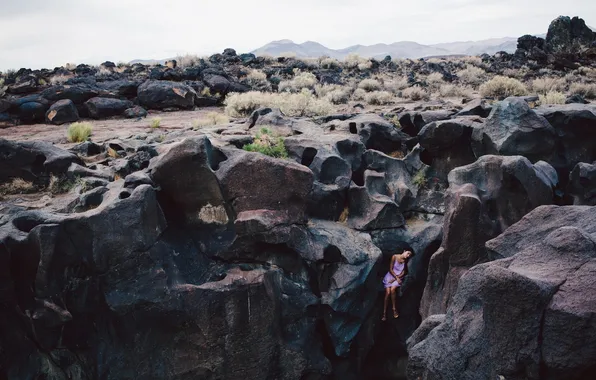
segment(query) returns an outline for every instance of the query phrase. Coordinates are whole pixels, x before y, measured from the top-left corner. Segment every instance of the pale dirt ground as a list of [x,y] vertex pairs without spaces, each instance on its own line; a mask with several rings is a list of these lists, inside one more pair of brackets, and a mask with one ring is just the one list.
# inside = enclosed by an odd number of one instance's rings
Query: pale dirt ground
[[[91,140],[97,143],[101,143],[108,140],[127,137],[143,133],[154,133],[159,134],[192,127],[193,120],[200,119],[210,112],[223,112],[223,109],[215,107],[199,108],[194,111],[182,111],[170,112],[150,111],[148,116],[139,120],[118,118],[99,120],[83,120],[92,123],[93,129]],[[59,126],[46,124],[35,124],[31,125],[22,125],[5,128],[0,128],[0,138],[18,141],[40,140],[50,142],[64,148],[72,146],[66,139],[67,124]],[[160,127],[154,129],[150,127],[151,120],[157,117],[161,119]]]
[[[224,113],[223,107],[208,107],[197,109],[193,111],[176,111],[172,112],[150,111],[147,117],[140,119],[125,119],[121,117],[100,120],[86,119],[80,121],[89,121],[93,126],[92,141],[100,144],[108,140],[125,138],[144,133],[150,133],[161,134],[178,130],[191,128],[193,120],[200,119],[210,112]],[[23,125],[0,128],[0,137],[16,141],[23,141],[40,140],[49,142],[66,149],[74,145],[69,143],[66,138],[66,133],[69,123],[60,126],[45,124],[35,124],[31,125]],[[461,100],[450,99],[445,103],[441,102],[437,104],[433,101],[419,102],[404,101],[388,106],[367,106],[366,109],[352,108],[353,104],[338,106],[335,113],[341,113],[390,112],[396,109],[412,109],[423,104],[429,106],[436,104],[437,108],[447,108],[454,105],[461,104]],[[149,126],[153,118],[161,118],[160,127],[154,129]],[[234,122],[234,118],[229,121]]]

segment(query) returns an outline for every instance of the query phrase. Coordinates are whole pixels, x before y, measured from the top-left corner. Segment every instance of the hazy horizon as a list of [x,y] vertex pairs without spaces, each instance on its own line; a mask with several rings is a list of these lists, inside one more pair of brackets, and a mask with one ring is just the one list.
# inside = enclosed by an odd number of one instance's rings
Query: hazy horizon
[[78,0],[56,0],[51,2],[39,0],[25,0],[0,4],[0,20],[3,30],[0,36],[0,70],[27,68],[52,68],[69,63],[98,64],[106,60],[127,62],[136,59],[159,59],[187,54],[209,55],[230,47],[240,53],[254,50],[272,41],[291,40],[297,43],[315,41],[333,49],[340,49],[355,45],[366,45],[411,41],[426,45],[452,42],[480,40],[546,33],[549,23],[559,15],[580,16],[589,25],[596,25],[596,2],[584,0],[571,0],[564,3],[547,0],[540,3],[518,3],[511,0],[448,0],[440,1],[422,0],[416,3],[381,0],[369,0],[363,8],[362,2],[353,0],[303,0],[298,7],[285,0],[256,0],[249,2],[207,0],[202,4],[189,0],[181,0],[171,3],[158,2],[154,0],[89,0],[83,3]]

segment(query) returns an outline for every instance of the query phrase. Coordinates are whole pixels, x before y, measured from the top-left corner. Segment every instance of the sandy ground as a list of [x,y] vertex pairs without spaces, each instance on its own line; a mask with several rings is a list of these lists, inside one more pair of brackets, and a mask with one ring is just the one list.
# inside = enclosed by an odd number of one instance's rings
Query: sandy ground
[[[201,108],[194,111],[182,111],[170,112],[150,111],[147,117],[139,120],[135,119],[129,119],[117,118],[101,120],[84,120],[92,123],[93,127],[92,141],[99,143],[109,140],[119,138],[123,138],[143,133],[163,133],[192,127],[193,120],[200,119],[210,112],[218,112],[223,113],[223,108],[209,107],[207,108]],[[5,128],[0,128],[0,138],[5,138],[11,140],[20,141],[41,140],[50,142],[60,146],[66,147],[70,146],[66,138],[67,124],[59,126],[46,124],[34,124],[32,125],[22,125]],[[150,127],[150,123],[155,118],[161,118],[160,127],[154,129]]]

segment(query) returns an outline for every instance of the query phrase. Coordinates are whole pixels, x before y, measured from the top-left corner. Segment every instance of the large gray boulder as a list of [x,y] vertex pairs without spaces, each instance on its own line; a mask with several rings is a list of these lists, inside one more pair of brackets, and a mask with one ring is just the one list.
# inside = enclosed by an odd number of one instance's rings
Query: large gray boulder
[[486,244],[503,259],[476,266],[460,279],[459,286],[443,320],[439,318],[419,334],[415,334],[409,344],[408,378],[420,379],[471,379],[503,377],[507,379],[587,379],[591,377],[596,357],[596,288],[592,280],[596,272],[596,209],[586,206],[543,206],[534,210],[495,239]]
[[473,164],[455,169],[449,174],[449,186],[446,203],[446,212],[443,230],[444,236],[441,246],[430,260],[427,282],[421,304],[421,315],[425,318],[434,314],[444,314],[452,299],[462,275],[475,265],[485,262],[491,259],[484,247],[486,241],[497,236],[507,228],[518,221],[527,213],[538,206],[552,203],[554,184],[544,171],[548,164],[534,165],[526,158],[518,156],[507,157],[495,156],[484,156]]

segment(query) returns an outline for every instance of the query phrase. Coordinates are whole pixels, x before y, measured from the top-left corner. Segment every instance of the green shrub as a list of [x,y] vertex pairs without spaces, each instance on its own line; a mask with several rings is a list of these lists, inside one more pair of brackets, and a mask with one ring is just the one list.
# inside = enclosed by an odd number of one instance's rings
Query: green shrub
[[150,127],[153,129],[159,128],[161,124],[161,118],[157,117],[155,118],[153,118],[150,123]]
[[277,158],[288,158],[288,153],[284,144],[284,139],[273,134],[270,129],[263,127],[256,135],[253,143],[245,145],[243,149],[250,152],[256,152]]
[[480,92],[484,97],[505,98],[511,96],[521,96],[527,94],[527,89],[523,83],[516,79],[502,76],[497,76],[480,86]]
[[85,122],[76,122],[78,123],[73,123],[68,127],[67,132],[67,138],[69,142],[74,143],[82,142],[87,141],[90,137],[92,133],[92,127],[91,123]]
[[427,180],[425,175],[425,171],[424,169],[420,169],[412,179],[412,182],[418,187],[422,187],[426,186]]

